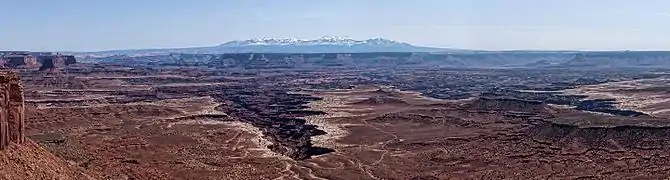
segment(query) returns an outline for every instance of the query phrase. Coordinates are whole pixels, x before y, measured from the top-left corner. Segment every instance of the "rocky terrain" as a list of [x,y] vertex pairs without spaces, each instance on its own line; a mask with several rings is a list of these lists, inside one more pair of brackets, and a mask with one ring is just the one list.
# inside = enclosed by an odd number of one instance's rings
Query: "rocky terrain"
[[[50,161],[44,165],[63,167],[62,174],[100,179],[660,179],[669,177],[668,128],[666,93],[668,73],[665,69],[545,67],[558,66],[575,58],[594,58],[584,52],[539,53],[523,52],[483,52],[471,54],[382,53],[290,53],[180,54],[141,56],[117,56],[75,63],[67,58],[53,61],[60,73],[45,73],[37,68],[18,68],[23,86],[26,143],[11,143],[0,154],[8,163],[40,161],[14,161],[24,148],[32,149],[26,154]],[[435,63],[451,64],[463,61],[465,68],[439,67]],[[474,62],[497,67],[489,69],[468,67]],[[636,57],[632,55],[615,56],[618,52],[610,52],[611,59]],[[540,61],[531,68],[509,68]],[[641,59],[662,57],[639,52]],[[20,173],[13,164],[6,172]]]
[[24,123],[25,116],[24,109],[24,101],[23,88],[17,73],[8,71],[0,71],[0,179],[14,180],[35,179],[99,179],[94,175],[89,175],[81,169],[73,167],[65,161],[55,156],[35,143],[31,140],[25,138]]
[[69,162],[58,157],[31,140],[28,140],[21,144],[13,144],[0,151],[0,179],[13,180],[40,179],[54,179],[73,180],[102,179],[101,176],[95,174],[82,168],[72,166]]
[[24,130],[25,126],[24,121],[24,105],[23,88],[17,73],[4,71],[0,71],[0,149],[4,149],[12,143],[20,144],[24,142]]

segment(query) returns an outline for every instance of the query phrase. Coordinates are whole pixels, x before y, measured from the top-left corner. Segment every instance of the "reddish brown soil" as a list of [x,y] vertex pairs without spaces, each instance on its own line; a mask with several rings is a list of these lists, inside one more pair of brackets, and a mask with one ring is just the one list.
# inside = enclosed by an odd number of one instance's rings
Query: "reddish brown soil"
[[55,156],[32,141],[28,140],[22,144],[13,144],[0,152],[0,179],[13,180],[40,179],[51,179],[74,180],[97,179],[101,179],[101,176],[70,164],[70,163]]
[[[375,113],[349,117],[328,118],[326,122],[334,124],[346,124],[349,134],[337,141],[339,145],[336,153],[309,160],[309,166],[315,169],[316,174],[328,179],[479,179],[520,178],[524,179],[623,178],[637,178],[654,179],[670,175],[664,170],[670,167],[669,155],[661,150],[670,148],[660,142],[646,148],[629,144],[630,139],[641,138],[634,135],[616,130],[604,130],[594,129],[589,132],[540,120],[550,118],[540,114],[524,114],[525,117],[507,114],[499,110],[484,112],[445,105],[441,108],[437,105],[424,105],[390,107],[381,105]],[[639,128],[631,131],[644,132],[648,131],[652,134],[645,138],[664,139],[666,135],[643,128]],[[353,92],[351,94],[335,93],[326,93],[322,96],[338,96],[361,97],[365,93]],[[601,146],[605,141],[623,146],[616,150],[609,150]],[[561,136],[561,131],[567,133],[575,133],[568,136]],[[321,168],[330,166],[341,167],[334,169]],[[607,133],[602,137],[597,136],[601,132]],[[534,106],[527,110],[537,110]],[[629,137],[623,139],[613,137]],[[642,174],[637,172],[646,171]]]
[[[615,127],[585,126],[568,123],[562,118],[574,112],[555,109],[542,103],[512,100],[480,99],[472,101],[450,101],[425,98],[409,92],[387,91],[362,86],[358,88],[318,91],[284,87],[303,84],[279,84],[274,82],[320,82],[325,80],[316,77],[329,77],[327,73],[290,77],[280,73],[257,74],[257,78],[231,78],[214,83],[204,82],[206,78],[191,80],[177,75],[171,80],[144,75],[130,75],[102,80],[90,76],[54,82],[37,81],[29,86],[31,106],[26,110],[27,135],[57,156],[95,175],[100,174],[103,178],[140,179],[658,179],[670,176],[669,138],[661,132],[670,131],[661,126],[639,126],[635,125]],[[66,91],[72,95],[46,101],[36,101],[56,97],[55,89],[76,89],[81,91]],[[298,108],[306,99],[314,99],[308,108],[325,114]],[[578,117],[602,120],[602,116],[581,113]],[[299,91],[302,95],[285,95],[288,90]],[[84,89],[69,86],[79,81]],[[104,100],[86,98],[105,96]],[[324,152],[316,153],[311,151],[320,148]],[[306,119],[306,123],[294,118]]]
[[[106,178],[123,178],[130,177],[140,179],[162,178],[167,179],[177,178],[192,179],[196,177],[200,179],[237,179],[243,177],[270,177],[277,176],[284,163],[283,158],[262,158],[263,151],[254,151],[249,149],[259,148],[252,139],[258,136],[242,130],[237,126],[232,126],[224,119],[191,118],[179,119],[170,119],[172,115],[179,114],[175,109],[152,106],[107,106],[90,108],[65,108],[28,111],[29,118],[27,123],[32,124],[27,131],[57,155],[91,171],[104,173]],[[257,168],[257,171],[248,171],[249,168]]]

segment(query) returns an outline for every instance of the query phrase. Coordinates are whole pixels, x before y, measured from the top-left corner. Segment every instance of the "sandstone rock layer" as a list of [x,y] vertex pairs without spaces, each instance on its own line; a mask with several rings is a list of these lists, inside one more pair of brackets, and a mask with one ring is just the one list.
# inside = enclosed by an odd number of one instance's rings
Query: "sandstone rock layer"
[[18,74],[14,72],[8,72],[2,71],[0,74],[0,149],[3,149],[11,143],[23,143],[24,139],[24,104],[23,89]]

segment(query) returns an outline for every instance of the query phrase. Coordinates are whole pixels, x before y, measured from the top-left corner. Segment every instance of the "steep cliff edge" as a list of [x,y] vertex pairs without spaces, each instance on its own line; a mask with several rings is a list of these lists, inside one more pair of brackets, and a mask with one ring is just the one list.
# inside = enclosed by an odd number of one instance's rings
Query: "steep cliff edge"
[[670,124],[665,120],[648,117],[640,118],[609,116],[585,115],[577,116],[563,117],[538,121],[536,126],[527,132],[535,141],[545,144],[549,144],[565,153],[573,153],[584,152],[592,150],[602,150],[612,152],[623,152],[637,150],[656,150],[661,151],[670,148]]
[[83,169],[72,166],[65,161],[58,158],[30,140],[26,139],[24,133],[24,102],[23,91],[18,74],[14,72],[0,71],[0,179],[14,179],[18,180],[31,179],[98,179],[85,173]]

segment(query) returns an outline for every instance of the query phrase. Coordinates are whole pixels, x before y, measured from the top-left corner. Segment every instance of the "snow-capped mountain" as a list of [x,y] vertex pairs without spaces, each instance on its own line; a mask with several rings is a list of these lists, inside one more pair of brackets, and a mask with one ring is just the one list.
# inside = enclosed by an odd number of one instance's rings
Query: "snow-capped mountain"
[[351,38],[345,37],[326,37],[328,36],[315,39],[304,39],[282,38],[256,38],[256,39],[232,41],[222,44],[222,46],[251,46],[264,45],[287,46],[302,46],[325,45],[330,45],[349,46],[366,44],[383,45],[409,45],[409,44],[381,38],[376,38],[364,40],[356,40]]
[[375,38],[363,40],[356,40],[351,38],[341,37],[323,37],[315,39],[303,39],[281,38],[263,38],[232,41],[219,45],[218,48],[222,50],[229,50],[232,52],[253,52],[276,53],[338,53],[361,52],[428,52],[444,50],[444,49],[424,47],[415,46],[410,44],[382,38]]
[[245,53],[351,53],[374,52],[434,52],[438,51],[442,52],[465,51],[465,50],[424,47],[382,38],[374,38],[363,40],[356,40],[351,38],[341,37],[323,37],[315,39],[270,38],[261,38],[245,40],[239,40],[227,42],[219,45],[206,47],[179,48],[161,49],[116,50],[112,51],[81,53],[77,54],[92,55],[117,55],[121,54],[130,55],[155,55],[176,53],[197,54]]

